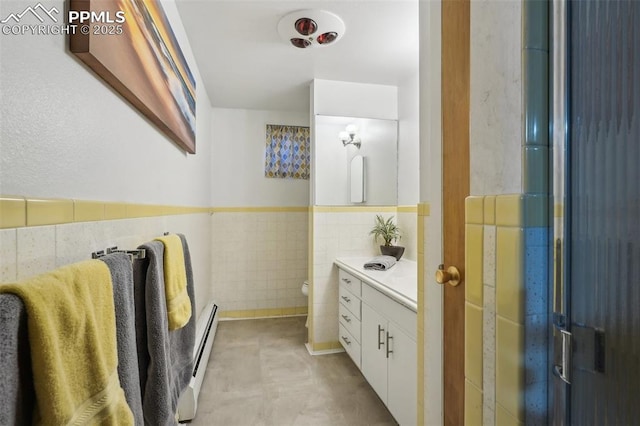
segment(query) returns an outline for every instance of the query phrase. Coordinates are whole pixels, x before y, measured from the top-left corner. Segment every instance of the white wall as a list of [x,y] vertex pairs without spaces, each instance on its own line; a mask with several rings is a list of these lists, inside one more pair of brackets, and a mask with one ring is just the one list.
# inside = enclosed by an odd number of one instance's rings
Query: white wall
[[276,124],[300,126],[309,126],[309,112],[293,112],[214,108],[212,114],[212,127],[213,151],[211,176],[212,182],[211,199],[214,206],[250,207],[255,206],[309,206],[309,180],[265,178],[264,173],[265,151],[265,124]]
[[[174,2],[162,1],[166,12],[196,80],[197,94],[197,155],[188,155],[179,149],[161,132],[66,49],[67,37],[63,35],[1,35],[0,58],[0,93],[2,100],[0,107],[0,193],[13,195],[197,206],[210,206],[210,103],[201,80]],[[21,12],[29,2],[21,1],[1,1],[0,16]],[[43,5],[65,11],[66,2],[44,0]]]
[[314,79],[312,83],[312,114],[385,119],[398,119],[398,95],[396,86],[381,85]]
[[[58,198],[188,206],[210,206],[211,108],[174,2],[162,1],[166,12],[196,80],[197,94],[197,155],[187,155],[67,50],[65,35],[0,36],[0,194],[40,198]],[[132,249],[165,231],[185,233],[189,242],[195,278],[197,311],[210,299],[211,263],[210,241],[211,223],[208,213],[189,215],[79,223],[6,229],[0,231],[0,282],[20,280],[71,262],[89,258],[90,252],[114,245]],[[0,1],[0,16],[21,12],[31,1]],[[45,7],[64,11],[67,2],[42,0]]]
[[402,81],[398,87],[398,205],[416,205],[420,199],[420,121],[419,98],[420,90],[419,75],[416,71],[414,75]]
[[521,19],[522,3],[517,1],[487,2],[471,2],[471,11],[470,30],[472,35],[470,43],[470,151],[471,195],[492,195],[520,193],[522,185],[521,143],[522,139],[522,95],[521,36],[522,28]]
[[430,215],[423,218],[424,238],[423,254],[424,266],[423,276],[424,288],[423,300],[418,302],[424,307],[424,425],[443,424],[442,413],[443,401],[442,316],[443,291],[441,286],[435,283],[433,275],[442,259],[442,155],[441,66],[441,2],[437,1],[421,2],[419,4],[420,32],[420,64],[419,68],[420,100],[420,200],[430,205]]

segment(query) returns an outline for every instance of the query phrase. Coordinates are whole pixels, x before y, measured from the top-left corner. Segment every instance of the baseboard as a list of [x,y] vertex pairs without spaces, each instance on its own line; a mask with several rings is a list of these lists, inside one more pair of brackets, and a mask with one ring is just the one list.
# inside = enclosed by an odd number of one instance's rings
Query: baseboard
[[308,310],[308,306],[302,306],[298,307],[279,308],[257,309],[228,311],[221,311],[219,316],[221,320],[224,319],[238,319],[261,318],[277,317],[300,316],[307,315]]
[[220,318],[219,320],[220,322],[233,321],[245,320],[266,319],[286,318],[291,317],[305,317],[308,315],[306,314],[294,314],[290,315],[267,316],[261,316],[239,317],[232,317]]
[[344,348],[340,347],[341,348],[336,348],[320,350],[313,350],[310,344],[305,342],[305,346],[310,355],[314,356],[321,355],[325,355],[338,353],[345,352]]

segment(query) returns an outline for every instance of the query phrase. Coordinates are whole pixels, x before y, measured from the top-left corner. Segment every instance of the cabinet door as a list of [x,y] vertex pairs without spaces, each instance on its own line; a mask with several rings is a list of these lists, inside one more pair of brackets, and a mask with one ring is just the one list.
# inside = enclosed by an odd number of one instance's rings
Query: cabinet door
[[387,404],[387,364],[385,340],[387,328],[387,320],[367,305],[363,303],[362,308],[361,337],[361,369],[363,374],[369,383],[384,403]]
[[396,420],[401,425],[415,425],[417,421],[417,343],[404,332],[392,323],[389,323],[389,338],[388,348],[391,352],[388,359],[388,397],[387,406]]

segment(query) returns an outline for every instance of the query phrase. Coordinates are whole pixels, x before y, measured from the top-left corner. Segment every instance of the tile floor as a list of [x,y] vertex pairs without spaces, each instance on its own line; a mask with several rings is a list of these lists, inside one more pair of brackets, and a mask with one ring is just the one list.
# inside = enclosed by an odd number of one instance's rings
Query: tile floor
[[305,317],[289,317],[283,318],[219,322],[218,328],[199,399],[196,418],[192,421],[191,426],[257,426],[316,425],[321,426],[396,425],[394,419],[346,353],[317,356],[310,356],[304,345],[306,338]]

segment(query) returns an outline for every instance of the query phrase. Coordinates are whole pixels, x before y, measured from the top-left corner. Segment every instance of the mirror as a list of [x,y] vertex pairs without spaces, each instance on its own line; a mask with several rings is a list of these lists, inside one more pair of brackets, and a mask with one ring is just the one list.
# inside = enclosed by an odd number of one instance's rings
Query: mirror
[[[314,129],[314,148],[312,158],[314,169],[313,195],[315,205],[329,205],[333,206],[358,204],[363,205],[397,205],[397,150],[398,128],[397,121],[376,119],[316,115]],[[355,187],[361,188],[362,196],[353,198],[353,195],[360,195]],[[355,163],[351,162],[357,157],[361,157]]]

